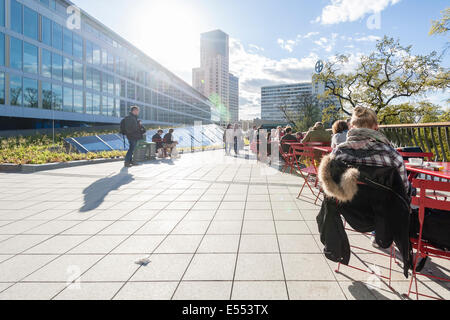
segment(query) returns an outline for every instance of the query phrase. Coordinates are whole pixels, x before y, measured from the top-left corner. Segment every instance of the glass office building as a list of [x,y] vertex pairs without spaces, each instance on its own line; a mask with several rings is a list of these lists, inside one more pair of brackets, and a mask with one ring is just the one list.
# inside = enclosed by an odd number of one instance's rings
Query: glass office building
[[86,13],[81,11],[79,21],[70,1],[54,0],[0,0],[0,129],[17,129],[51,127],[55,122],[57,126],[72,126],[106,124],[116,124],[127,114],[130,107],[135,105],[141,107],[141,117],[144,123],[160,126],[171,126],[181,124],[193,124],[196,120],[207,124],[216,121],[219,117],[212,104],[208,99],[172,73]]

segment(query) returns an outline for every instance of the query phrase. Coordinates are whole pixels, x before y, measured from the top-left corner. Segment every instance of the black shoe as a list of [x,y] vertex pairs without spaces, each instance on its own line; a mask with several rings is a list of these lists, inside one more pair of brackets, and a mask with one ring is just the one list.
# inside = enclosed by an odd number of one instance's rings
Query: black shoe
[[132,163],[126,163],[125,162],[124,167],[129,168],[133,166]]

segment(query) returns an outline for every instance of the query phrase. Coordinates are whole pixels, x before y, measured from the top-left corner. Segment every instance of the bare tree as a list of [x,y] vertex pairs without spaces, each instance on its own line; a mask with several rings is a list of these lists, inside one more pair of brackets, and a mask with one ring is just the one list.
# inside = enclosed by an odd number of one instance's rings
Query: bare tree
[[278,107],[283,114],[288,122],[292,127],[296,131],[307,131],[311,127],[317,122],[321,120],[321,113],[322,101],[315,96],[310,93],[305,93],[297,96],[291,100],[286,100]]

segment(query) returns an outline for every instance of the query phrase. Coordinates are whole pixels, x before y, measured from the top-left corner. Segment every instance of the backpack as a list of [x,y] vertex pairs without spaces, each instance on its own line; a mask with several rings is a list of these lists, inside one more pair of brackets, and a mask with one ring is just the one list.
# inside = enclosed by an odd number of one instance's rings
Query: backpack
[[125,122],[126,122],[126,118],[125,118],[121,120],[120,125],[120,129],[119,133],[123,135],[126,135],[127,134]]

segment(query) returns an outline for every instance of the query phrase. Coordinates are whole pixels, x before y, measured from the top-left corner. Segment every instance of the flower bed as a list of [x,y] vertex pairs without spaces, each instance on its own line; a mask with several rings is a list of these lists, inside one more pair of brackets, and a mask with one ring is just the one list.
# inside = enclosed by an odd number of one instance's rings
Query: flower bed
[[68,134],[56,134],[54,143],[52,138],[46,135],[40,135],[25,137],[0,138],[0,163],[5,164],[41,164],[66,162],[79,160],[110,159],[124,157],[126,152],[120,151],[113,151],[82,154],[70,152],[66,152],[64,145],[64,139],[68,137],[73,137],[88,136],[98,134],[107,134],[113,132],[99,132],[95,133],[77,132]]

